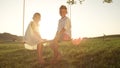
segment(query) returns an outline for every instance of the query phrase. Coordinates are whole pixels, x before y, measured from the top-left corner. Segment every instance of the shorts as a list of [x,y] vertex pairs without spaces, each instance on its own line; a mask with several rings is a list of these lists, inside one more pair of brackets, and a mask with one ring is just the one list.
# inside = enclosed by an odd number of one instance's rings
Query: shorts
[[68,34],[64,33],[62,34],[60,34],[59,37],[58,41],[70,41],[71,39],[71,38]]

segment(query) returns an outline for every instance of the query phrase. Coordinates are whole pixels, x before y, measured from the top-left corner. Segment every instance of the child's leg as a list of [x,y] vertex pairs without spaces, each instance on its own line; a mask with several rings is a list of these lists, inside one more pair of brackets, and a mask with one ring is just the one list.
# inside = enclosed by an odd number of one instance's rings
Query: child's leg
[[41,43],[37,45],[37,50],[38,56],[38,60],[40,64],[44,64],[45,62],[42,57],[43,49],[43,45]]
[[55,43],[55,42],[50,45],[50,46],[54,53],[54,56],[51,62],[51,63],[55,63],[55,60],[60,60],[61,58],[61,54],[58,50],[58,43]]

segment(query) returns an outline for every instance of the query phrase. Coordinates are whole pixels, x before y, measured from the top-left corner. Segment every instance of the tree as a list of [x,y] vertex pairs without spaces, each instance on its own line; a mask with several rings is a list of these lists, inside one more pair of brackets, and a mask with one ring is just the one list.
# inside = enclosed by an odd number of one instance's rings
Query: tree
[[[76,1],[74,0],[69,0],[66,2],[70,5],[72,5],[76,3]],[[103,0],[103,3],[106,3],[104,2],[108,3],[112,3],[112,0]],[[84,0],[79,0],[79,3],[82,4],[82,2],[86,1]]]
[[112,0],[104,0],[103,3],[105,2],[108,3],[112,3]]

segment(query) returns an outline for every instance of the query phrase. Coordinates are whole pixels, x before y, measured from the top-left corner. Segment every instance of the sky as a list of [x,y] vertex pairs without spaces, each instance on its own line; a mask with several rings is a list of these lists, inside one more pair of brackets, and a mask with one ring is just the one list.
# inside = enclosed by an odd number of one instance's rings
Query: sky
[[[72,38],[77,38],[82,37],[80,38],[87,37],[92,37],[103,36],[103,34],[110,35],[116,34],[120,34],[120,0],[113,0],[113,3],[107,4],[109,3],[103,3],[103,1],[101,0],[85,0],[82,5],[81,3],[80,5],[79,0],[75,0],[76,2],[76,4],[72,5],[71,8],[71,19],[70,17],[70,7],[67,3],[66,4],[67,0],[25,0],[25,8],[24,33],[26,30],[28,25],[32,19],[32,17],[35,12],[39,12],[41,14],[40,29],[40,33],[42,38],[47,39],[53,39],[56,33],[58,25],[58,20],[61,18],[59,14],[59,7],[62,5],[66,5],[68,9],[68,13],[67,15],[71,20],[72,30]],[[20,36],[23,36],[23,0],[0,0],[0,33],[4,33],[5,32]]]

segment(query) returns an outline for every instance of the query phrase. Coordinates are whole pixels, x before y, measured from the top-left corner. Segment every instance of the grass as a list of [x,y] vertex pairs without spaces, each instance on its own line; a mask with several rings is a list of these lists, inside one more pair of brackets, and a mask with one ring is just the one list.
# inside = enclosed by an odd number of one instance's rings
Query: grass
[[62,60],[58,63],[54,65],[53,65],[49,63],[51,58],[52,58],[53,54],[52,50],[48,47],[44,47],[43,56],[46,62],[46,64],[44,66],[39,64],[37,60],[37,54],[35,49],[34,51],[26,50],[23,45],[24,44],[14,43],[4,43],[0,44],[0,68],[120,68],[120,38],[118,37],[114,37],[116,38],[107,38],[107,40],[103,40],[102,38],[84,39],[81,42],[78,46],[73,46],[71,42],[61,42],[59,46],[59,50],[62,54]]

